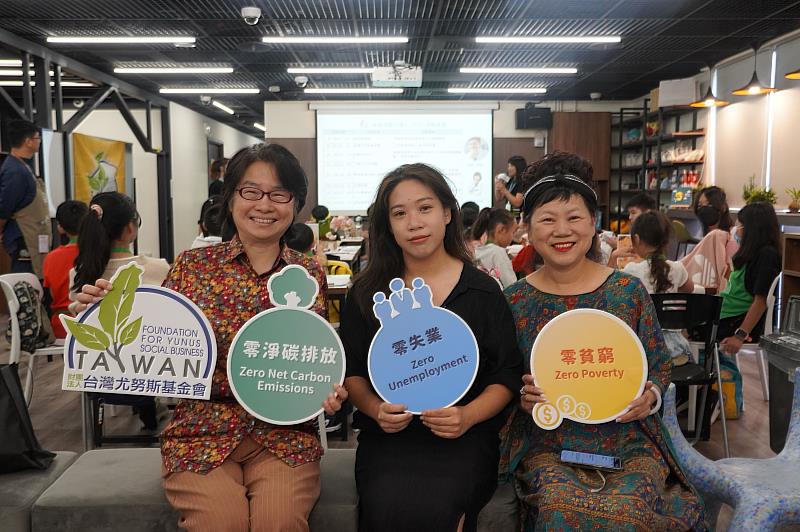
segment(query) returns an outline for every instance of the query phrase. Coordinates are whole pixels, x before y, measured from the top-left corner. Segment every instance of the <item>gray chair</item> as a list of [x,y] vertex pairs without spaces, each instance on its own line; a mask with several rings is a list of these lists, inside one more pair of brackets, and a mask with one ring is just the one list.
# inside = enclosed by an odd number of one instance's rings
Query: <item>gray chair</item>
[[[168,503],[161,484],[161,457],[159,448],[129,448],[125,449],[97,449],[83,454],[36,502],[32,511],[33,532],[82,532],[101,531],[128,532],[157,531],[174,532],[178,530],[178,514]],[[357,498],[353,473],[354,469],[355,450],[332,449],[327,451],[321,463],[322,491],[309,520],[312,530],[319,532],[355,532],[357,528]]]
[[76,459],[76,453],[64,451],[56,453],[56,457],[47,470],[37,470],[33,469],[0,475],[0,530],[7,532],[29,532],[31,528],[31,509],[35,502],[46,489],[59,478]]

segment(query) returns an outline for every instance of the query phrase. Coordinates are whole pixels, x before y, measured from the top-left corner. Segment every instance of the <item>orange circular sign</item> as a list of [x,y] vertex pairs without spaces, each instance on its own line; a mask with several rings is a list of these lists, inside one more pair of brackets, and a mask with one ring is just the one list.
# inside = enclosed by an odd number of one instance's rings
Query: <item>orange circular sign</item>
[[614,420],[624,413],[631,402],[642,394],[646,381],[648,369],[646,353],[636,333],[624,321],[609,313],[594,309],[576,309],[564,313],[551,320],[538,334],[531,352],[531,369],[536,385],[543,390],[549,402],[535,404],[532,415],[537,425],[548,431],[558,427],[564,418],[588,424],[597,424]]

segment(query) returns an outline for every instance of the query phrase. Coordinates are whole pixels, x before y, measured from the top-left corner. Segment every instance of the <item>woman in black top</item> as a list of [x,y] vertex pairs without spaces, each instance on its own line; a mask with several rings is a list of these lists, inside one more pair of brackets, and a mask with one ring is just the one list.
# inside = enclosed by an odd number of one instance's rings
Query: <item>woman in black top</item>
[[509,158],[507,166],[507,174],[510,178],[507,184],[499,180],[496,182],[495,193],[497,199],[503,201],[501,208],[505,207],[506,202],[512,212],[519,213],[523,200],[523,192],[521,189],[520,180],[527,166],[526,160],[521,156],[516,155]]
[[[354,417],[354,426],[360,429],[355,472],[360,501],[360,529],[364,531],[476,530],[479,510],[489,501],[496,487],[499,433],[503,420],[501,413],[516,392],[522,370],[511,313],[497,283],[472,265],[462,235],[462,226],[457,202],[442,175],[424,164],[401,165],[386,176],[380,185],[370,221],[370,264],[356,281],[342,310],[340,334],[348,357],[345,385],[358,411]],[[413,278],[422,277],[431,288],[434,303],[459,315],[469,325],[479,343],[480,361],[477,376],[468,392],[455,406],[423,412],[419,417],[405,411],[405,406],[383,402],[372,388],[367,369],[368,348],[379,326],[372,312],[374,292],[388,292],[390,279],[401,276],[409,287]]]

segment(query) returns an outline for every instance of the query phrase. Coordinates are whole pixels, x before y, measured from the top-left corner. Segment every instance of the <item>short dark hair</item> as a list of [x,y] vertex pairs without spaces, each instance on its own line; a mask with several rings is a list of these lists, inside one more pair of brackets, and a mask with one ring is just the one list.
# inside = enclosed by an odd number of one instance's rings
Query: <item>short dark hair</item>
[[520,180],[527,166],[527,163],[524,157],[518,155],[514,155],[508,159],[507,163],[515,167],[516,171],[515,179]]
[[306,174],[297,158],[283,145],[262,143],[243,148],[236,153],[230,161],[227,167],[223,190],[224,217],[223,226],[233,230],[235,225],[231,212],[231,206],[238,187],[244,175],[249,167],[256,162],[264,162],[272,165],[282,186],[292,194],[294,203],[295,213],[299,212],[305,204],[308,191],[308,182]]
[[315,221],[322,221],[326,219],[329,215],[329,211],[327,207],[323,205],[317,205],[311,210],[311,214]]
[[[203,236],[209,236],[209,234],[213,234],[214,236],[218,236],[220,231],[213,233],[209,233],[207,229],[206,218],[207,212],[214,206],[223,204],[223,199],[222,195],[212,195],[202,204],[198,224],[200,225],[203,232]],[[211,220],[212,224],[216,227],[222,226],[222,219],[215,221]],[[219,218],[223,212],[218,209],[214,211]]]
[[56,219],[58,223],[67,234],[71,236],[77,235],[80,229],[80,225],[84,217],[89,211],[88,206],[83,202],[75,200],[67,200],[58,206],[56,212]]
[[223,207],[222,203],[217,203],[210,206],[205,212],[202,219],[202,225],[204,237],[211,236],[221,236],[222,229]]
[[657,209],[656,199],[644,192],[635,194],[626,204],[625,209],[626,211],[633,207],[637,207],[644,211],[652,211]]
[[210,167],[210,173],[212,178],[216,179],[220,178],[224,165],[224,160],[212,160]]
[[461,205],[460,210],[461,210],[462,218],[463,225],[465,229],[470,229],[477,219],[480,212],[480,208],[476,202],[468,201]]
[[302,253],[306,253],[312,248],[314,241],[313,231],[309,226],[304,223],[294,223],[290,228],[285,237],[286,244],[289,248]]
[[29,121],[25,120],[14,120],[9,122],[7,127],[8,131],[8,140],[12,148],[20,148],[26,140],[36,135],[40,130],[36,125]]

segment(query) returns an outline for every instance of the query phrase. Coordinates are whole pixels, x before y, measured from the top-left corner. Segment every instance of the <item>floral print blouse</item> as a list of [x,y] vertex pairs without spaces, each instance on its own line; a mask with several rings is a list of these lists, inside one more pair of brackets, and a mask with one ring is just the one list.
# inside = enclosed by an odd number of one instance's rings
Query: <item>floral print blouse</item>
[[188,471],[206,473],[222,464],[244,438],[249,436],[287,464],[295,466],[319,460],[322,454],[315,420],[293,426],[275,426],[254,418],[236,402],[229,385],[226,372],[228,351],[237,331],[255,314],[273,307],[269,299],[267,284],[270,277],[289,264],[302,265],[317,281],[321,291],[311,309],[327,319],[327,286],[325,273],[317,261],[285,247],[270,271],[259,275],[252,268],[241,241],[235,237],[232,241],[181,253],[162,286],[181,293],[194,302],[205,314],[215,332],[217,345],[217,360],[212,383],[211,401],[183,400],[176,405],[173,420],[161,435],[161,447],[164,466],[170,472]]

